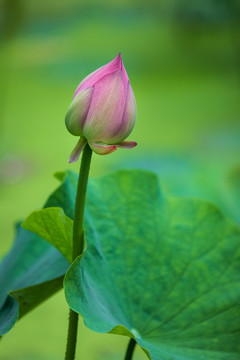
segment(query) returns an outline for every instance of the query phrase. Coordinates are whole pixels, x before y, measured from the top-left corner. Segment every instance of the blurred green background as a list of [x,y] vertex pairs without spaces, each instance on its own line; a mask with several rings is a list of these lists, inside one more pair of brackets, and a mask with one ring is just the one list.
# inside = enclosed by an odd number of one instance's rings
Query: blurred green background
[[[240,223],[239,205],[240,201],[240,45],[239,0],[153,0],[143,1],[131,0],[103,1],[51,0],[0,0],[0,162],[0,207],[1,239],[0,256],[7,252],[13,240],[15,222],[27,216],[32,210],[40,208],[49,194],[58,185],[51,174],[59,170],[71,169],[78,171],[79,164],[67,164],[68,157],[77,140],[65,130],[64,117],[76,87],[86,75],[113,59],[120,51],[136,97],[138,112],[137,123],[129,139],[138,141],[138,147],[131,151],[120,150],[106,157],[94,156],[91,172],[92,177],[117,168],[132,167],[148,168],[158,173],[164,191],[174,195],[200,196],[216,202],[234,221]],[[68,311],[62,291],[20,321],[16,326],[1,342],[0,359],[33,360],[62,359],[65,348]],[[78,358],[89,360],[121,360],[128,340],[119,336],[95,334],[81,326],[79,327]],[[145,354],[139,349],[133,359],[146,359]]]

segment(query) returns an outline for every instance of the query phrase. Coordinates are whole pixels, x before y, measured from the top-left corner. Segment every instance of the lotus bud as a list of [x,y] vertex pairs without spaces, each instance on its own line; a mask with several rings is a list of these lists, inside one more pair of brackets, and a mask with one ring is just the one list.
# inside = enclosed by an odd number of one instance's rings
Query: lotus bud
[[76,90],[71,104],[66,114],[65,123],[68,130],[72,135],[79,136],[80,138],[70,157],[69,162],[77,161],[84,146],[88,143],[92,150],[98,154],[105,155],[117,150],[117,147],[131,149],[138,144],[132,141],[124,141],[132,131],[136,120],[136,103],[133,91],[121,58],[121,53],[115,59],[110,62],[89,75],[80,83]]

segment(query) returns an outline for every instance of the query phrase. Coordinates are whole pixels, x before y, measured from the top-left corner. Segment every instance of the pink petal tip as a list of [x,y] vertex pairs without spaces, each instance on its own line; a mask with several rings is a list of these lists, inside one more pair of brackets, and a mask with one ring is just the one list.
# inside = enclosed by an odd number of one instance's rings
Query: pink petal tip
[[121,148],[130,149],[135,148],[133,147],[137,146],[137,142],[131,141],[124,141],[119,143],[115,145],[117,145],[117,147]]

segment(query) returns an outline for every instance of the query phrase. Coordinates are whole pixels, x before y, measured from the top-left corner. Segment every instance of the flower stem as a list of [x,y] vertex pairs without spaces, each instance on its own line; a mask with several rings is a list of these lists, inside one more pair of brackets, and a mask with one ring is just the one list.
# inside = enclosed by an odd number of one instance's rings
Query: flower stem
[[131,340],[129,342],[127,350],[125,357],[125,359],[123,360],[131,360],[132,358],[133,353],[135,348],[136,342],[135,340],[131,338]]
[[[76,257],[83,253],[84,247],[84,230],[83,226],[85,202],[87,187],[89,173],[92,154],[92,151],[88,144],[84,147],[81,163],[80,171],[78,181],[77,191],[75,205],[75,209],[73,229],[73,242],[72,261],[76,260]],[[69,318],[69,323],[67,345],[65,360],[74,360],[75,356],[76,348],[77,335],[78,319],[78,314],[70,309]]]

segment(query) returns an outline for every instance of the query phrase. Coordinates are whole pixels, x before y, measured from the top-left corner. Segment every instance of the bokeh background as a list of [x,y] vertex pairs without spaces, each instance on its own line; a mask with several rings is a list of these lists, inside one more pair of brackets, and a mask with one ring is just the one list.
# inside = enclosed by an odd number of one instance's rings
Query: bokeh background
[[[214,202],[236,223],[240,223],[240,23],[240,4],[238,0],[101,0],[70,0],[66,1],[60,0],[0,0],[0,213],[1,237],[0,256],[7,252],[14,238],[14,224],[25,217],[33,210],[41,207],[49,194],[58,184],[52,175],[56,171],[70,169],[77,171],[79,164],[67,164],[68,157],[77,140],[65,130],[64,117],[78,83],[88,74],[114,58],[120,51],[136,97],[138,110],[137,123],[129,139],[138,141],[138,147],[130,151],[120,150],[106,157],[94,156],[91,175],[96,176],[118,168],[134,167],[150,169],[158,173],[163,191],[171,195],[202,197]],[[63,293],[60,292],[23,319],[1,340],[0,359],[9,360],[53,360],[62,359],[65,348],[68,312]],[[89,360],[122,360],[127,340],[119,336],[94,334],[81,325],[79,329],[78,358]],[[139,349],[133,359],[146,359],[145,354]]]

